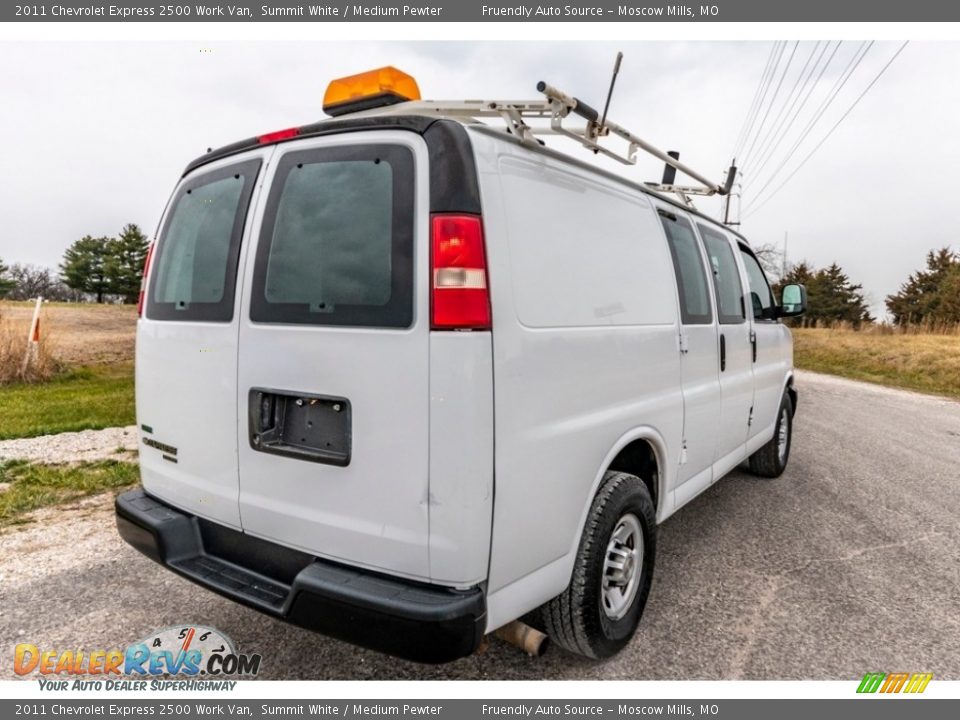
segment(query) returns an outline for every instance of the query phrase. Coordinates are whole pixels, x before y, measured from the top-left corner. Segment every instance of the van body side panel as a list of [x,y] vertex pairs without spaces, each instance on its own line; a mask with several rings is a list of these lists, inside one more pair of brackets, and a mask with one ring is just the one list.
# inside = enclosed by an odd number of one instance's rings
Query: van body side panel
[[669,253],[648,198],[550,157],[474,134],[484,211],[494,327],[496,486],[489,586],[490,596],[539,569],[558,562],[556,571],[515,609],[523,613],[561,592],[568,580],[585,515],[608,452],[629,429],[648,425],[665,439],[668,482],[674,477],[682,424],[676,299]]
[[430,341],[430,543],[430,577],[433,582],[461,586],[474,585],[487,579],[494,491],[494,438],[492,345],[490,332],[433,332]]
[[[235,274],[250,240],[250,220],[265,166],[273,147],[213,163],[185,178],[179,185],[163,219],[151,268],[144,316],[138,320],[136,347],[136,402],[140,441],[139,461],[144,489],[154,496],[204,518],[239,528],[235,391],[237,374],[239,295]],[[239,235],[230,252],[225,245],[231,222]]]
[[[234,406],[239,409],[238,437],[240,465],[239,510],[244,532],[334,561],[428,581],[429,377],[430,346],[428,281],[429,197],[427,146],[418,134],[397,130],[376,130],[312,138],[279,146],[269,177],[271,197],[265,197],[255,228],[257,258],[247,264],[240,327],[241,352]],[[339,440],[350,445],[346,462],[329,463],[262,450],[251,432],[251,397],[258,388],[310,404],[338,412]],[[413,234],[399,248],[397,238],[400,232]],[[409,308],[397,302],[404,293],[410,293]],[[287,173],[285,185],[276,180],[280,172]],[[299,432],[287,438],[298,443]]]

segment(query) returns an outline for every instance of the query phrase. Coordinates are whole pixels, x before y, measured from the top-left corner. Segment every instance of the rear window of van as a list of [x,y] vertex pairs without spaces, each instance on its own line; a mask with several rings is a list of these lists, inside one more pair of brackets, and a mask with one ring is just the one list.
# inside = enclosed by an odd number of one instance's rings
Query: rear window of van
[[364,145],[321,148],[288,153],[280,160],[268,198],[255,263],[251,302],[251,319],[257,322],[406,328],[413,320],[413,294],[414,180],[412,151],[399,145]]
[[159,238],[147,296],[146,318],[159,320],[229,322],[233,316],[236,277],[240,243],[253,186],[261,163],[259,159],[233,165],[191,178],[181,186],[173,200]]

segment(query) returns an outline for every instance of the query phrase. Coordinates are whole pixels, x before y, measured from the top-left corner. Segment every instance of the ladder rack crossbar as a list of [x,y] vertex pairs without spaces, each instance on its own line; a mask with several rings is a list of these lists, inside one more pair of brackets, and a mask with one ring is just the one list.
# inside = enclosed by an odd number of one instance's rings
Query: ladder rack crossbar
[[[358,113],[357,116],[416,114],[434,115],[476,121],[486,117],[502,120],[508,132],[517,136],[522,142],[538,143],[537,136],[548,135],[564,136],[576,142],[595,154],[601,154],[627,165],[636,165],[638,151],[643,151],[695,180],[701,186],[691,187],[646,183],[652,188],[677,194],[686,204],[691,204],[690,196],[727,195],[729,188],[714,182],[687,165],[608,118],[600,122],[597,112],[577,99],[545,83],[540,83],[537,88],[546,95],[544,99],[530,100],[420,100],[404,102]],[[628,143],[626,150],[621,153],[600,143],[601,139],[613,135]],[[573,113],[587,121],[585,126],[569,127],[563,123]],[[549,125],[531,125],[528,121],[549,121]]]

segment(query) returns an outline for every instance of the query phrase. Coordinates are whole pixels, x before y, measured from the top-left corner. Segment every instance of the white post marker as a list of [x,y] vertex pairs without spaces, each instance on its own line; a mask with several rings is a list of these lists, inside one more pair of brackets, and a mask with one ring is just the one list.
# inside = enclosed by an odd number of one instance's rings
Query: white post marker
[[40,337],[40,314],[42,302],[42,297],[37,297],[33,315],[27,340],[27,345],[23,362],[21,369],[21,375],[25,375],[31,361],[35,360],[38,354]]

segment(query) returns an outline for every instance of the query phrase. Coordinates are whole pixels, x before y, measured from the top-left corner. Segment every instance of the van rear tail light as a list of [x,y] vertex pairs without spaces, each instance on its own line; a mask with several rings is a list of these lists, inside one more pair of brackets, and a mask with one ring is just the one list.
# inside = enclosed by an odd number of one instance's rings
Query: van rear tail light
[[148,247],[144,263],[138,299],[137,310],[138,317],[141,317],[143,311],[148,272],[155,245],[155,243],[151,243]]
[[432,219],[431,288],[432,315],[431,322],[432,330],[489,330],[491,326],[491,314],[482,224],[479,216],[467,215],[434,215]]

